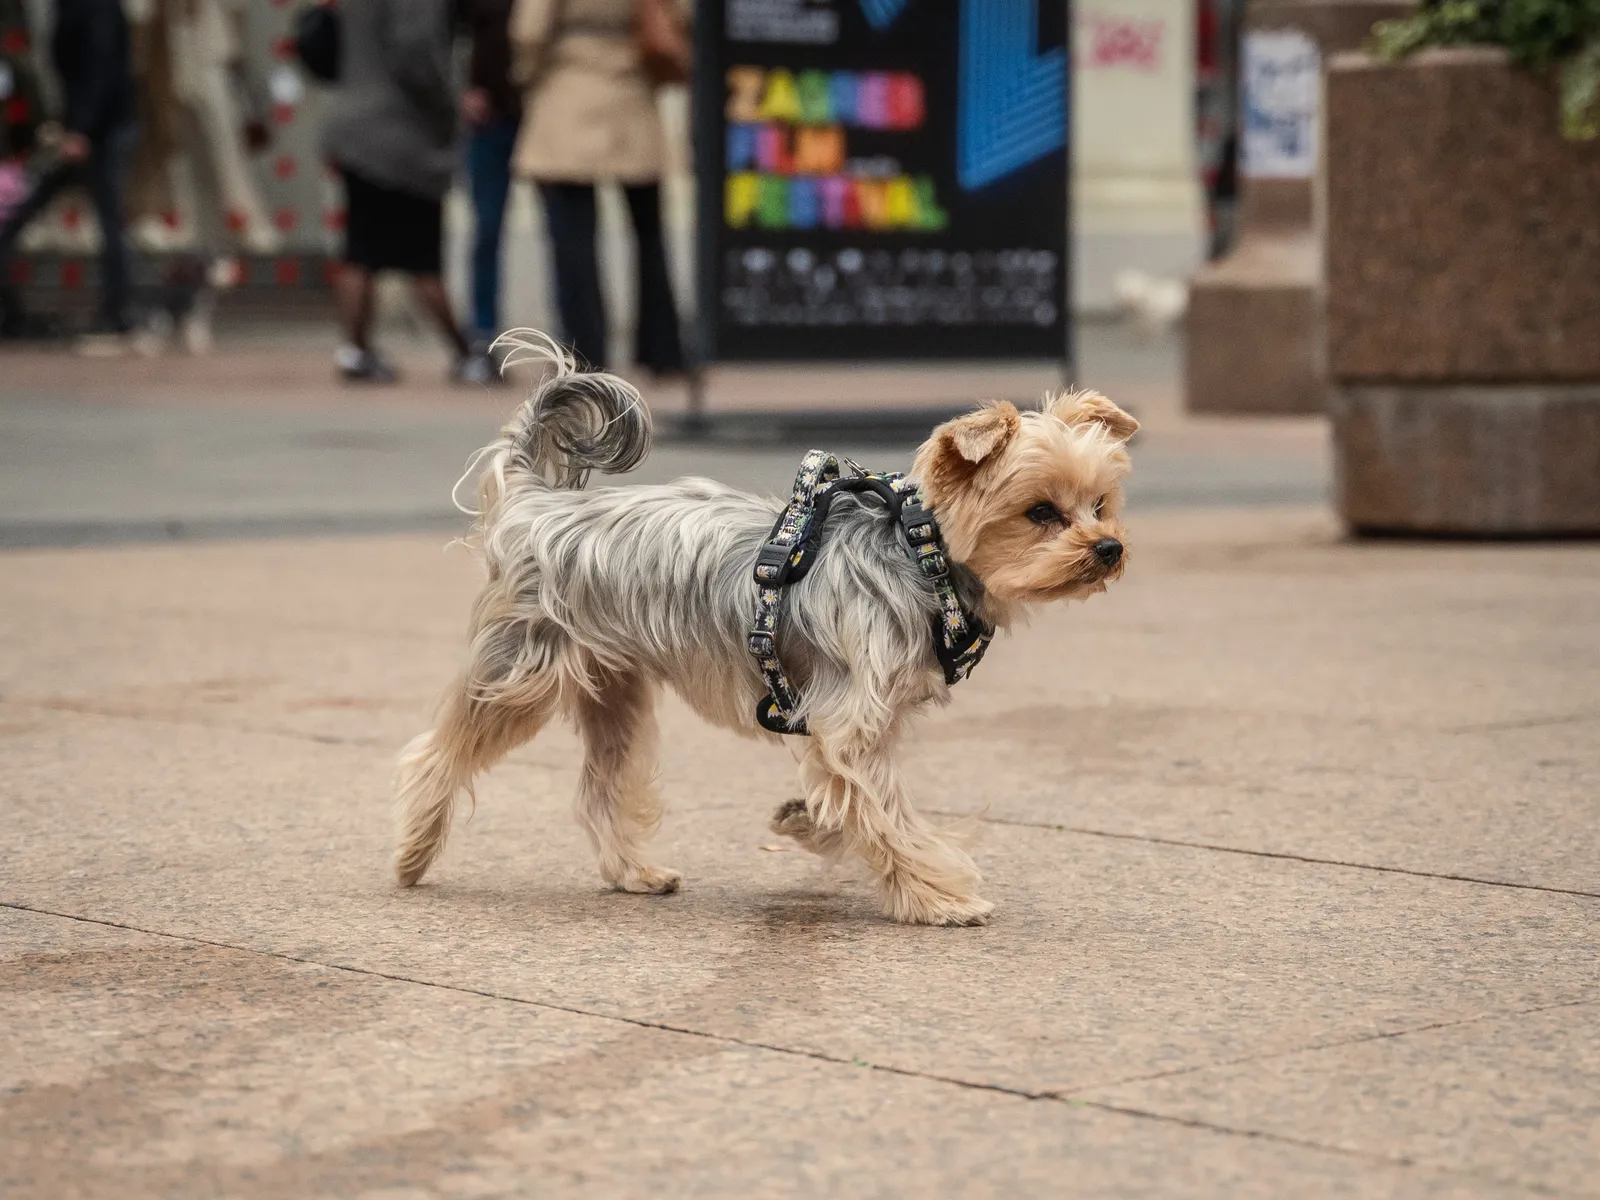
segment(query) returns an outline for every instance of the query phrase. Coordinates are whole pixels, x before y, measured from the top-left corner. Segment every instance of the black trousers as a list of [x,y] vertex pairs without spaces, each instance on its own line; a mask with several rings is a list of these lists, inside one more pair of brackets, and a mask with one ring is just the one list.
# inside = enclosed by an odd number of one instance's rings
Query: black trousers
[[62,162],[48,170],[0,228],[0,284],[9,284],[11,256],[15,243],[27,224],[44,209],[61,189],[80,184],[88,190],[102,234],[100,324],[109,329],[124,330],[129,326],[128,304],[130,287],[129,256],[123,230],[123,179],[136,134],[132,124],[119,127],[106,135],[91,141],[89,157],[81,163]]
[[[595,188],[592,184],[540,183],[553,252],[557,304],[567,342],[579,357],[595,368],[606,365],[606,317],[597,261]],[[684,362],[679,321],[668,274],[661,222],[658,184],[626,186],[624,190],[636,238],[636,292],[638,299],[634,361],[658,373],[683,370]]]

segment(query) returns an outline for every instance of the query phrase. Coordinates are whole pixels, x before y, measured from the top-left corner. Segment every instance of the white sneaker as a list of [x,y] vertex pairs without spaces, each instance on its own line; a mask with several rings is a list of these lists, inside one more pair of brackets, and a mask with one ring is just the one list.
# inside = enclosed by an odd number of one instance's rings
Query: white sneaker
[[398,375],[392,366],[374,351],[364,351],[351,344],[343,344],[335,352],[335,362],[342,378],[348,382],[360,382],[380,384],[396,383]]
[[487,353],[470,353],[457,359],[452,366],[449,377],[452,382],[465,385],[486,386],[501,382],[500,375],[492,358]]

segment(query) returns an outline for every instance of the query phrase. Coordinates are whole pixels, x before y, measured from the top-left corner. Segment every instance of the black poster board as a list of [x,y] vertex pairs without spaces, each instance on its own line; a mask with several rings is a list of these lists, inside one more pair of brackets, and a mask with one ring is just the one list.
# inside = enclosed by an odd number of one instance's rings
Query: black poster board
[[1068,25],[1066,0],[700,0],[696,20],[695,122],[702,343],[708,359],[722,361],[1068,357]]

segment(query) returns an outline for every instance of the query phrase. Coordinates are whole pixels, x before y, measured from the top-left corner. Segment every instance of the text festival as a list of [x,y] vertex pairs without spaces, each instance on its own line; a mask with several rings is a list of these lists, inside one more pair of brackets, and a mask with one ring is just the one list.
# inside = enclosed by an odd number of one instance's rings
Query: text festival
[[926,115],[922,80],[909,72],[799,71],[736,65],[727,72],[725,220],[728,227],[866,229],[932,231],[946,227],[948,214],[938,205],[932,178],[902,174],[894,161],[875,158],[853,162],[847,156],[846,129],[899,133],[919,129]]

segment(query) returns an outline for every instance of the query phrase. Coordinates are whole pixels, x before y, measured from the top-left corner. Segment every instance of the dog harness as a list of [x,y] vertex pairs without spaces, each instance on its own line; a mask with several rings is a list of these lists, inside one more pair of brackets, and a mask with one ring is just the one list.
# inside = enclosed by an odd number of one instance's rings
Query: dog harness
[[948,685],[965,679],[985,654],[995,630],[964,605],[950,576],[950,565],[935,515],[924,506],[917,483],[898,472],[868,473],[846,458],[844,462],[854,473],[842,475],[840,459],[822,450],[810,450],[802,461],[791,496],[757,557],[754,574],[759,589],[754,622],[748,644],[770,691],[757,704],[756,720],[764,728],[779,734],[808,735],[809,731],[797,713],[801,698],[786,676],[777,653],[777,634],[787,588],[808,573],[820,548],[822,530],[833,496],[843,492],[875,494],[885,502],[888,515],[904,529],[912,558],[933,587],[941,610],[932,619],[933,646]]

